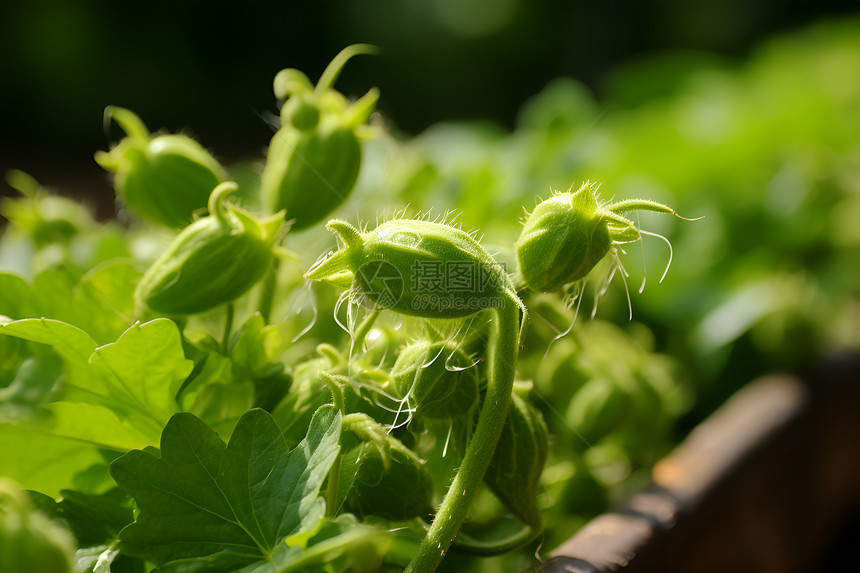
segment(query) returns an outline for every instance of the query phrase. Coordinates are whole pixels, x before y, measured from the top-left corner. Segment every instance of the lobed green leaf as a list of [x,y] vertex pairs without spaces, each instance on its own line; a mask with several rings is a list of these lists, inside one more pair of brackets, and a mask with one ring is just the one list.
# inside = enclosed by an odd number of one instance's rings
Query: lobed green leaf
[[[137,521],[120,532],[121,548],[126,553],[168,566],[162,570],[231,571],[260,560],[268,560],[284,542],[294,545],[301,544],[315,531],[324,515],[324,501],[318,497],[319,490],[339,449],[340,413],[330,405],[316,411],[304,440],[290,453],[275,420],[265,411],[256,409],[246,412],[239,421],[228,444],[194,415],[182,412],[173,416],[163,431],[160,458],[148,452],[135,449],[111,463],[111,475],[135,500],[140,512]],[[206,561],[209,566],[185,569],[169,563],[178,560],[195,560],[199,567]]]
[[64,359],[67,371],[60,401],[48,403],[45,408],[54,414],[51,424],[37,428],[55,435],[69,437],[121,451],[154,444],[167,419],[178,410],[175,397],[180,386],[192,369],[192,363],[185,358],[178,329],[172,321],[161,319],[132,326],[116,342],[99,348],[88,334],[71,324],[51,319],[26,319],[0,324],[0,332],[28,340],[49,345]]

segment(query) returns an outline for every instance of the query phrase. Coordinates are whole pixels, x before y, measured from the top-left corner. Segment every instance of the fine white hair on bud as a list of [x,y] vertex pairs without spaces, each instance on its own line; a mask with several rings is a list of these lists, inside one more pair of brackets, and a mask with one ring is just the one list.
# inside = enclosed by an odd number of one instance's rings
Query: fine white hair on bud
[[505,271],[481,245],[473,235],[451,225],[419,219],[394,219],[381,224],[371,231],[363,233],[345,221],[331,220],[326,227],[339,236],[343,245],[341,249],[317,261],[304,276],[309,279],[329,282],[341,288],[351,288],[353,299],[373,308],[390,309],[405,315],[423,318],[465,318],[485,309],[507,304],[521,305],[511,280]]
[[632,221],[621,215],[629,211],[650,211],[678,216],[676,212],[668,206],[645,199],[624,200],[616,203],[600,203],[597,197],[597,184],[586,182],[576,191],[556,192],[549,198],[539,203],[527,217],[521,234],[515,245],[519,264],[519,272],[526,284],[536,291],[549,292],[560,290],[566,285],[584,279],[600,261],[614,253],[614,246],[639,240],[643,234]]

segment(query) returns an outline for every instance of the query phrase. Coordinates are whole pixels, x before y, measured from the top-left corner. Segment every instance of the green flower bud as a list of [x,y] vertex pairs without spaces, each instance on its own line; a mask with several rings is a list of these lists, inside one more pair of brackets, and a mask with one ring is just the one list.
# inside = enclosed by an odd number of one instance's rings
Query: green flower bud
[[51,195],[30,175],[17,169],[12,169],[6,173],[6,180],[9,186],[19,191],[22,197],[18,198],[0,197],[0,213],[16,226],[25,231],[38,248],[55,243],[65,244],[81,232],[94,228],[96,225],[89,211],[77,201],[62,197]]
[[264,202],[272,212],[286,210],[287,217],[293,220],[292,230],[302,230],[321,220],[344,202],[355,186],[360,169],[362,153],[359,132],[362,125],[373,110],[378,96],[378,90],[373,89],[350,106],[345,98],[331,88],[342,67],[353,55],[374,52],[373,48],[366,45],[354,45],[344,50],[329,64],[315,89],[303,73],[293,69],[282,70],[275,78],[274,86],[276,97],[288,97],[281,110],[281,127],[271,140],[261,181],[261,192]]
[[108,152],[96,152],[95,159],[105,170],[116,173],[114,184],[118,197],[134,212],[154,222],[175,228],[182,228],[191,222],[195,214],[205,209],[212,189],[226,178],[226,171],[211,154],[196,141],[184,135],[170,134],[152,137],[139,117],[127,109],[110,106],[105,111],[105,117],[114,119],[129,135]]
[[437,419],[448,419],[467,414],[478,401],[479,377],[473,360],[453,341],[423,341],[408,345],[400,352],[391,372],[395,388],[401,396],[405,396],[409,407],[415,411],[415,416]]
[[552,197],[540,203],[528,217],[516,245],[520,274],[528,286],[540,292],[556,291],[565,285],[582,279],[607,255],[612,251],[614,244],[636,241],[641,235],[633,222],[621,216],[622,211],[644,210],[677,215],[670,207],[646,200],[624,201],[610,205],[599,205],[596,195],[596,186],[586,182],[577,192],[555,193]]
[[304,438],[313,415],[320,406],[331,402],[331,395],[327,389],[321,371],[337,371],[343,359],[335,348],[326,345],[320,345],[317,350],[320,356],[298,364],[293,371],[293,380],[288,392],[272,413],[282,430],[284,437],[291,449],[297,446]]
[[236,207],[224,205],[224,198],[238,188],[234,182],[225,182],[214,189],[209,200],[210,215],[193,223],[183,230],[144,274],[135,292],[136,300],[158,313],[173,315],[183,315],[199,313],[231,301],[243,294],[262,278],[273,257],[272,247],[283,222],[282,213],[260,222]]
[[519,304],[512,282],[504,270],[480,244],[468,233],[445,224],[419,220],[397,219],[380,224],[375,230],[363,234],[344,221],[332,220],[326,226],[341,237],[345,247],[321,259],[304,275],[310,280],[324,280],[342,287],[351,286],[358,300],[368,305],[392,310],[407,315],[428,318],[458,318],[470,316],[483,309],[510,304]]
[[319,125],[320,115],[320,111],[317,105],[306,95],[302,94],[290,98],[284,105],[281,111],[282,125],[291,124],[294,129],[301,131],[307,131],[312,130]]
[[521,521],[540,530],[541,519],[537,504],[537,497],[540,478],[548,453],[548,430],[540,412],[526,401],[525,397],[532,388],[531,383],[519,383],[512,395],[512,400],[505,423],[491,462],[484,479],[487,484],[496,495]]
[[266,163],[261,182],[261,192],[264,201],[270,211],[286,210],[288,216],[293,222],[291,228],[295,231],[305,229],[321,220],[344,202],[356,183],[361,163],[361,146],[357,136],[349,126],[343,126],[327,120],[313,130],[301,131],[291,126],[283,128],[276,133],[270,144]]
[[365,414],[355,413],[344,416],[341,440],[344,453],[341,460],[339,482],[339,495],[344,510],[360,516],[374,515],[393,520],[403,520],[418,516],[426,516],[432,513],[433,482],[429,471],[416,454],[387,432],[387,429]]
[[34,509],[27,493],[11,480],[3,478],[0,481],[0,570],[4,573],[27,573],[36,572],[71,573],[74,551],[74,541],[71,534],[40,512]]

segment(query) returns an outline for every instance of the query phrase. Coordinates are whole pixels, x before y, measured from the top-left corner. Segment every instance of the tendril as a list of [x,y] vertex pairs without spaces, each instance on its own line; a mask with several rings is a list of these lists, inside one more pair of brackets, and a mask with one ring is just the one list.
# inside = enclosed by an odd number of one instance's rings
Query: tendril
[[[663,274],[658,282],[662,283],[667,274],[672,262],[673,256],[673,249],[670,241],[664,236],[656,233],[639,230],[641,234],[651,236],[658,238],[662,240],[668,245],[669,249],[669,260]],[[698,220],[697,218],[692,220]]]
[[333,313],[333,317],[335,321],[342,330],[348,334],[351,334],[349,328],[340,320],[339,315],[341,307],[350,297],[350,291],[347,290],[340,294],[334,308]]
[[[306,281],[306,287],[308,292],[308,296],[307,300],[310,304],[313,314],[310,322],[291,339],[292,344],[296,342],[313,328],[318,318],[318,309],[313,292],[311,281]],[[304,308],[304,303],[296,310],[296,314],[299,314]]]
[[449,444],[453,429],[453,421],[449,421],[449,426],[444,446],[443,448],[442,457],[446,457]]
[[[403,398],[398,400],[398,407],[393,421],[388,430],[389,434],[396,429],[408,424],[411,420],[415,411],[415,408],[402,408],[407,402],[407,397]],[[402,412],[406,412],[407,416],[406,420],[398,424],[398,418]]]
[[574,311],[574,315],[567,329],[562,332],[558,332],[554,325],[551,325],[558,334],[548,343],[547,348],[542,359],[546,359],[553,345],[559,340],[565,337],[572,331],[578,317],[587,281],[587,277],[579,282],[577,288],[578,292],[574,295],[571,304],[576,300],[576,305]]

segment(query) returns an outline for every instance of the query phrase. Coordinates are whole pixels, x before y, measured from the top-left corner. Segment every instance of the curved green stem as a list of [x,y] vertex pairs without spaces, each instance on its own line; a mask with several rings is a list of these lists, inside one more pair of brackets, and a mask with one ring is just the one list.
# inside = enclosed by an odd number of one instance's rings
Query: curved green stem
[[320,371],[319,374],[320,378],[329,390],[331,392],[334,406],[340,411],[342,415],[346,415],[345,408],[345,401],[343,392],[332,375],[325,371]]
[[227,181],[221,183],[214,188],[211,193],[208,202],[208,208],[209,214],[217,219],[221,224],[229,224],[229,217],[226,206],[224,202],[227,196],[238,190],[238,184],[232,181]]
[[140,117],[128,109],[116,106],[107,106],[104,112],[105,126],[111,118],[125,131],[127,135],[133,139],[144,142],[148,141],[150,136],[150,132]]
[[632,199],[630,200],[623,200],[607,206],[606,210],[618,214],[629,211],[648,211],[665,214],[677,215],[674,210],[667,206],[653,201],[641,199]]
[[511,399],[518,349],[519,319],[519,306],[511,298],[502,307],[495,309],[495,318],[487,350],[488,359],[487,390],[479,419],[458,472],[443,500],[427,534],[406,570],[407,573],[430,573],[437,568],[466,518],[471,501],[481,484],[492,457],[506,418]]
[[375,310],[371,310],[364,320],[359,325],[354,332],[351,340],[350,347],[349,358],[352,359],[354,353],[358,348],[358,352],[362,352],[364,343],[367,336],[369,334],[379,315],[379,311]]
[[17,169],[11,169],[6,172],[6,181],[9,186],[18,191],[21,195],[30,199],[36,199],[40,188],[38,181],[27,173]]
[[346,47],[340,52],[335,57],[328,65],[319,79],[314,91],[315,95],[318,97],[331,88],[342,70],[347,61],[356,55],[365,54],[378,54],[379,50],[376,46],[368,44],[355,44]]
[[289,68],[280,71],[276,75],[273,82],[273,91],[277,99],[283,99],[299,93],[312,93],[313,87],[307,76],[299,70],[293,68]]
[[514,533],[502,539],[490,540],[480,540],[460,532],[455,542],[456,547],[460,550],[471,554],[487,556],[496,555],[507,552],[522,546],[536,538],[542,532],[542,528],[526,524],[522,524],[521,528]]

